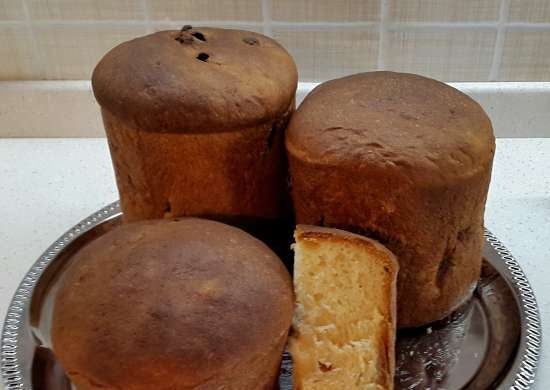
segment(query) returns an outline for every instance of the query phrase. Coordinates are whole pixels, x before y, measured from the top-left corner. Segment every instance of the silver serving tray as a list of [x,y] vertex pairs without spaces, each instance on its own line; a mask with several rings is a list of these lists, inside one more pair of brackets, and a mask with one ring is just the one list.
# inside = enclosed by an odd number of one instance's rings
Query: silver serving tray
[[[399,332],[396,348],[395,390],[467,389],[472,390],[505,389],[523,390],[529,389],[534,380],[541,344],[541,331],[538,307],[529,283],[517,262],[509,252],[489,231],[485,232],[484,262],[482,276],[472,298],[447,319],[427,327]],[[0,370],[7,390],[17,389],[34,390],[68,390],[72,387],[51,351],[49,337],[53,299],[59,278],[75,252],[84,245],[119,224],[121,212],[117,201],[88,217],[71,229],[48,248],[27,273],[17,290],[7,312],[2,335]],[[290,390],[292,386],[292,364],[290,356],[284,353],[279,384],[281,390]]]

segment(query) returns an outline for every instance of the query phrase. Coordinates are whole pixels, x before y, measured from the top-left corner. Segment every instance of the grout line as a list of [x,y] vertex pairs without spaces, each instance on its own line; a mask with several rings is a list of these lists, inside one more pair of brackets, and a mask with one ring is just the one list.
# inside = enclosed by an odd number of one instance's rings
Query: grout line
[[150,4],[149,0],[142,0],[141,3],[143,11],[144,18],[146,31],[148,35],[149,34],[153,32],[153,30],[151,20]]
[[206,27],[233,27],[246,28],[248,27],[253,28],[262,27],[264,23],[260,22],[234,21],[210,21],[206,20],[202,21],[198,20],[187,21],[183,20],[152,20],[151,23],[153,27],[158,26],[167,26],[174,27],[180,29],[184,25],[188,25]]
[[531,31],[550,30],[550,23],[527,23],[515,22],[513,23],[507,23],[506,26],[506,30],[520,30]]
[[387,37],[387,31],[389,7],[388,0],[380,0],[380,20],[378,34],[379,32],[378,47],[377,70],[384,70],[386,65],[386,59]]
[[81,20],[55,20],[34,20],[33,23],[34,26],[81,26],[85,27],[94,26],[136,26],[145,24],[143,20]]
[[432,22],[428,23],[422,22],[410,22],[406,23],[387,23],[387,30],[394,31],[429,31],[452,30],[471,30],[475,31],[484,30],[495,30],[498,26],[498,22],[454,22],[450,23],[440,22]]
[[[39,20],[32,22],[33,26],[78,26],[85,27],[108,26],[144,26],[144,20]],[[151,20],[150,22],[152,29],[155,26],[178,26],[180,27],[185,24],[218,27],[242,26],[245,27],[261,27],[263,22],[245,21],[226,21],[194,20]],[[0,21],[0,27],[7,22],[4,21]],[[9,24],[13,24],[10,20]]]
[[23,20],[0,20],[0,27],[7,27],[18,26],[27,25],[27,21]]
[[379,22],[292,22],[272,21],[270,24],[278,30],[285,31],[348,31],[372,29],[378,26]]
[[263,31],[264,35],[271,37],[273,36],[272,19],[271,13],[272,1],[270,0],[262,0],[262,9],[263,27]]
[[[54,92],[61,91],[73,91],[78,90],[91,91],[91,82],[89,79],[83,80],[68,80],[64,79],[54,80],[37,80],[30,79],[26,80],[0,80],[0,91],[50,91]],[[497,90],[509,93],[512,91],[522,91],[529,89],[529,93],[545,93],[550,95],[550,81],[491,82],[483,81],[476,81],[474,82],[445,82],[445,83],[458,88],[471,90],[490,91],[485,93],[492,93]],[[305,89],[309,90],[320,84],[319,82],[306,82],[298,81],[298,89]]]
[[21,0],[21,2],[24,14],[26,29],[30,36],[32,49],[34,54],[31,57],[31,64],[33,72],[33,77],[37,78],[41,78],[45,69],[45,61],[42,52],[39,48],[30,14],[30,12],[27,0]]
[[[467,29],[476,30],[496,30],[499,26],[499,22],[451,22],[447,23],[441,22],[409,22],[403,23],[387,22],[385,28],[390,31],[411,31],[459,30]],[[271,21],[270,25],[279,28],[297,31],[303,28],[313,30],[348,30],[364,28],[378,27],[379,23],[375,21],[365,22],[295,22]],[[33,20],[31,24],[43,26],[56,25],[82,26],[109,25],[143,25],[143,20],[126,20],[122,19],[98,20],[53,20]],[[151,25],[182,24],[189,24],[215,26],[249,26],[260,27],[265,26],[263,22],[250,21],[182,20],[150,20]],[[505,24],[506,29],[533,31],[550,30],[550,23],[531,23],[514,22]],[[22,25],[26,24],[26,20],[0,20],[0,27]]]
[[[385,22],[384,31],[430,31],[453,30],[466,30],[479,31],[498,30],[500,22],[475,22],[469,23],[453,22],[447,23],[437,22],[433,23],[417,22],[398,23],[394,22]],[[270,21],[267,29],[274,28],[290,31],[341,31],[380,28],[381,23],[377,21],[359,22],[296,22]],[[144,20],[55,20],[32,20],[32,26],[81,26],[85,27],[94,26],[143,26]],[[240,26],[245,27],[266,27],[265,22],[247,21],[239,21],[193,20],[149,20],[151,27],[162,25],[168,25],[179,26],[185,24],[200,25],[218,27]],[[511,23],[504,23],[503,27],[507,30],[534,31],[543,31],[550,30],[550,23],[531,23],[513,22]],[[0,27],[27,25],[31,22],[24,20],[0,20]]]
[[509,13],[509,0],[501,0],[500,7],[497,35],[495,41],[495,45],[494,49],[492,62],[488,77],[488,81],[493,81],[497,79],[499,74],[503,55],[503,51],[505,36],[505,25],[508,19]]

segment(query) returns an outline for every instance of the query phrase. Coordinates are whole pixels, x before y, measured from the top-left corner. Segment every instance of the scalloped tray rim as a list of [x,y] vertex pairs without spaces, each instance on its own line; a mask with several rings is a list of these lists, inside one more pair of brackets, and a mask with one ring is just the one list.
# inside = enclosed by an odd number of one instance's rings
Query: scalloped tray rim
[[[23,328],[22,322],[25,311],[31,300],[33,290],[39,279],[49,264],[64,248],[78,237],[89,230],[121,213],[119,201],[115,201],[86,218],[70,229],[51,245],[38,259],[26,274],[16,291],[7,312],[2,332],[0,352],[0,372],[6,390],[22,389],[27,390],[32,390],[30,378],[26,378],[22,370],[22,361],[19,350],[19,336]],[[521,390],[528,390],[534,381],[539,359],[542,340],[540,315],[537,302],[529,282],[517,261],[503,244],[489,231],[485,229],[485,238],[502,262],[501,264],[493,264],[509,284],[516,296],[521,318],[521,333],[516,357],[509,370],[499,385],[498,389]]]

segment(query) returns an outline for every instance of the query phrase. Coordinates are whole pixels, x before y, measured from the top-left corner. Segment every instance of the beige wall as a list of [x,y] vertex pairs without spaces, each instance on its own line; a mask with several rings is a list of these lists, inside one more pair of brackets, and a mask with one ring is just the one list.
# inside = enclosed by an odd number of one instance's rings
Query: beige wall
[[317,81],[357,72],[380,69],[400,70],[424,74],[447,81],[519,80],[526,81],[550,80],[550,0],[123,0],[119,1],[97,0],[0,0],[0,79],[88,79],[95,64],[107,50],[122,41],[160,29],[177,28],[186,23],[248,29],[271,35],[284,44],[298,62],[301,81]]

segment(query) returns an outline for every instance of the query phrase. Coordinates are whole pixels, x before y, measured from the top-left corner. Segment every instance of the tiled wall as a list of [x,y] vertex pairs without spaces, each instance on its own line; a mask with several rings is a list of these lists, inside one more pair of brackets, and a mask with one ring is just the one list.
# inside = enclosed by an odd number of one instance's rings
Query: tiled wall
[[119,0],[0,0],[0,79],[88,79],[95,64],[107,50],[122,41],[160,29],[177,28],[186,23],[247,29],[261,32],[274,37],[287,47],[298,63],[301,81],[317,81],[357,72],[380,69],[400,70],[424,74],[447,81],[527,80],[531,81],[550,80],[550,0]]

